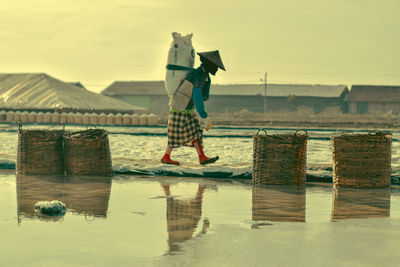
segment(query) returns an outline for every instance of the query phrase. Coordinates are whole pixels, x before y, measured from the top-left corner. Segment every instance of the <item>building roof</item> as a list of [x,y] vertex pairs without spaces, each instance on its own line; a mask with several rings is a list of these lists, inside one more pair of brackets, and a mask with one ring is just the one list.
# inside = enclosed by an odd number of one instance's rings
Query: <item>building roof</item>
[[[302,96],[325,97],[338,97],[349,92],[346,85],[307,85],[285,84],[267,84],[267,96],[287,96],[291,95]],[[164,81],[116,81],[100,93],[111,96],[120,95],[166,95],[165,85]],[[210,95],[228,95],[232,96],[234,95],[241,96],[264,95],[265,88],[263,84],[227,84],[225,85],[219,84],[212,85],[210,91]]]
[[123,95],[166,95],[165,82],[163,81],[116,81],[102,91],[101,94],[110,96]]
[[[267,96],[284,97],[292,95],[296,96],[319,97],[338,97],[343,94],[347,94],[348,90],[347,86],[343,85],[309,85],[303,84],[299,85],[295,84],[267,84]],[[239,84],[221,85],[217,84],[211,86],[210,93],[212,95],[237,95],[241,96],[250,95],[265,95],[265,84]]]
[[400,86],[383,86],[361,85],[353,85],[351,88],[350,93],[346,96],[345,101],[354,102],[400,102]]
[[66,83],[72,85],[77,86],[83,88],[85,88],[86,90],[86,88],[81,82],[77,81],[73,82],[68,82]]
[[44,73],[25,73],[21,74],[0,74],[0,108],[31,109],[61,109],[102,110],[143,110],[143,108],[134,106],[125,102],[106,96],[89,91],[84,88],[69,84],[54,78]]

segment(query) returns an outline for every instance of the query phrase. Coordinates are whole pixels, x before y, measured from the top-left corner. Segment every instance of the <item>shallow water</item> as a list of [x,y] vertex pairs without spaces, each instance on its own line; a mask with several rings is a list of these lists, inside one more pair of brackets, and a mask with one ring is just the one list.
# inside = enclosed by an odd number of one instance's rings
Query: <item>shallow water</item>
[[[100,178],[18,176],[4,171],[0,176],[0,227],[1,231],[0,248],[0,266],[225,266],[241,266],[250,264],[254,266],[370,266],[398,266],[400,211],[400,192],[398,188],[369,190],[333,189],[328,185],[309,184],[305,187],[277,186],[253,187],[245,180],[219,180],[192,178],[175,178],[148,176],[116,176],[112,179]],[[34,205],[38,200],[55,200],[63,201],[69,209],[64,217],[44,217],[34,213]]]

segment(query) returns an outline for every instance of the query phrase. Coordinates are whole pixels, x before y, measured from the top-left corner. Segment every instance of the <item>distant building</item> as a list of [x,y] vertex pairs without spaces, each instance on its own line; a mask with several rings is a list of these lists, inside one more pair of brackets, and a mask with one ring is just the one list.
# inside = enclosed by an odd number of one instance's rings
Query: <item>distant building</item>
[[[346,85],[308,85],[286,84],[268,84],[266,92],[266,111],[294,111],[304,107],[310,109],[316,113],[321,112],[328,108],[335,108],[343,111],[343,100],[349,91]],[[213,95],[210,99],[206,109],[211,109],[216,112],[234,112],[245,109],[255,112],[264,112],[265,88],[264,84],[244,84],[222,85],[212,85],[210,94]]]
[[116,99],[86,90],[83,86],[78,86],[67,83],[52,77],[44,73],[28,73],[14,74],[0,74],[0,110],[36,111],[40,110],[48,112],[60,111],[117,112],[126,112],[143,111],[144,109]]
[[[287,110],[294,111],[301,107],[307,107],[317,113],[329,108],[336,108],[344,111],[343,100],[349,91],[346,85],[296,85],[274,84],[267,84],[267,111],[272,111]],[[264,84],[243,84],[221,85],[217,84],[211,86],[210,93],[210,98],[206,105],[207,111],[220,113],[227,112],[236,112],[245,109],[254,112],[264,112]],[[168,105],[169,99],[166,92],[164,81],[117,81],[102,91],[102,94],[113,97],[144,108],[151,112],[168,112],[169,108]]]
[[348,103],[349,113],[356,114],[379,113],[384,113],[391,112],[394,114],[400,114],[400,86],[382,86],[360,85],[355,85],[351,87],[350,92],[345,99],[345,102]]
[[169,102],[169,98],[167,95],[164,81],[116,81],[101,92],[101,94],[115,98],[124,101],[133,105],[138,106],[145,108],[148,112],[168,112],[169,108],[168,104]]

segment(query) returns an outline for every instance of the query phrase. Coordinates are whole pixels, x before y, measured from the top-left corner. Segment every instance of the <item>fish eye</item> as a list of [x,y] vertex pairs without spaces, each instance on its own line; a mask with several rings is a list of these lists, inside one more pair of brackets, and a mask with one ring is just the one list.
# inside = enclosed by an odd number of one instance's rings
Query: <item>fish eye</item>
[[178,48],[178,44],[174,44],[174,48]]

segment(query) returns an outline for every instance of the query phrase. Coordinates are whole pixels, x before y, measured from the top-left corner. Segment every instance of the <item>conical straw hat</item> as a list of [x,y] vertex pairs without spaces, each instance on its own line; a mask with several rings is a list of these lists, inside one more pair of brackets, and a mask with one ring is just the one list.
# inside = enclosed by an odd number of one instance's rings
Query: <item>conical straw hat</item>
[[225,71],[225,67],[224,66],[218,50],[213,51],[203,52],[196,53],[200,56],[215,64],[217,67]]

